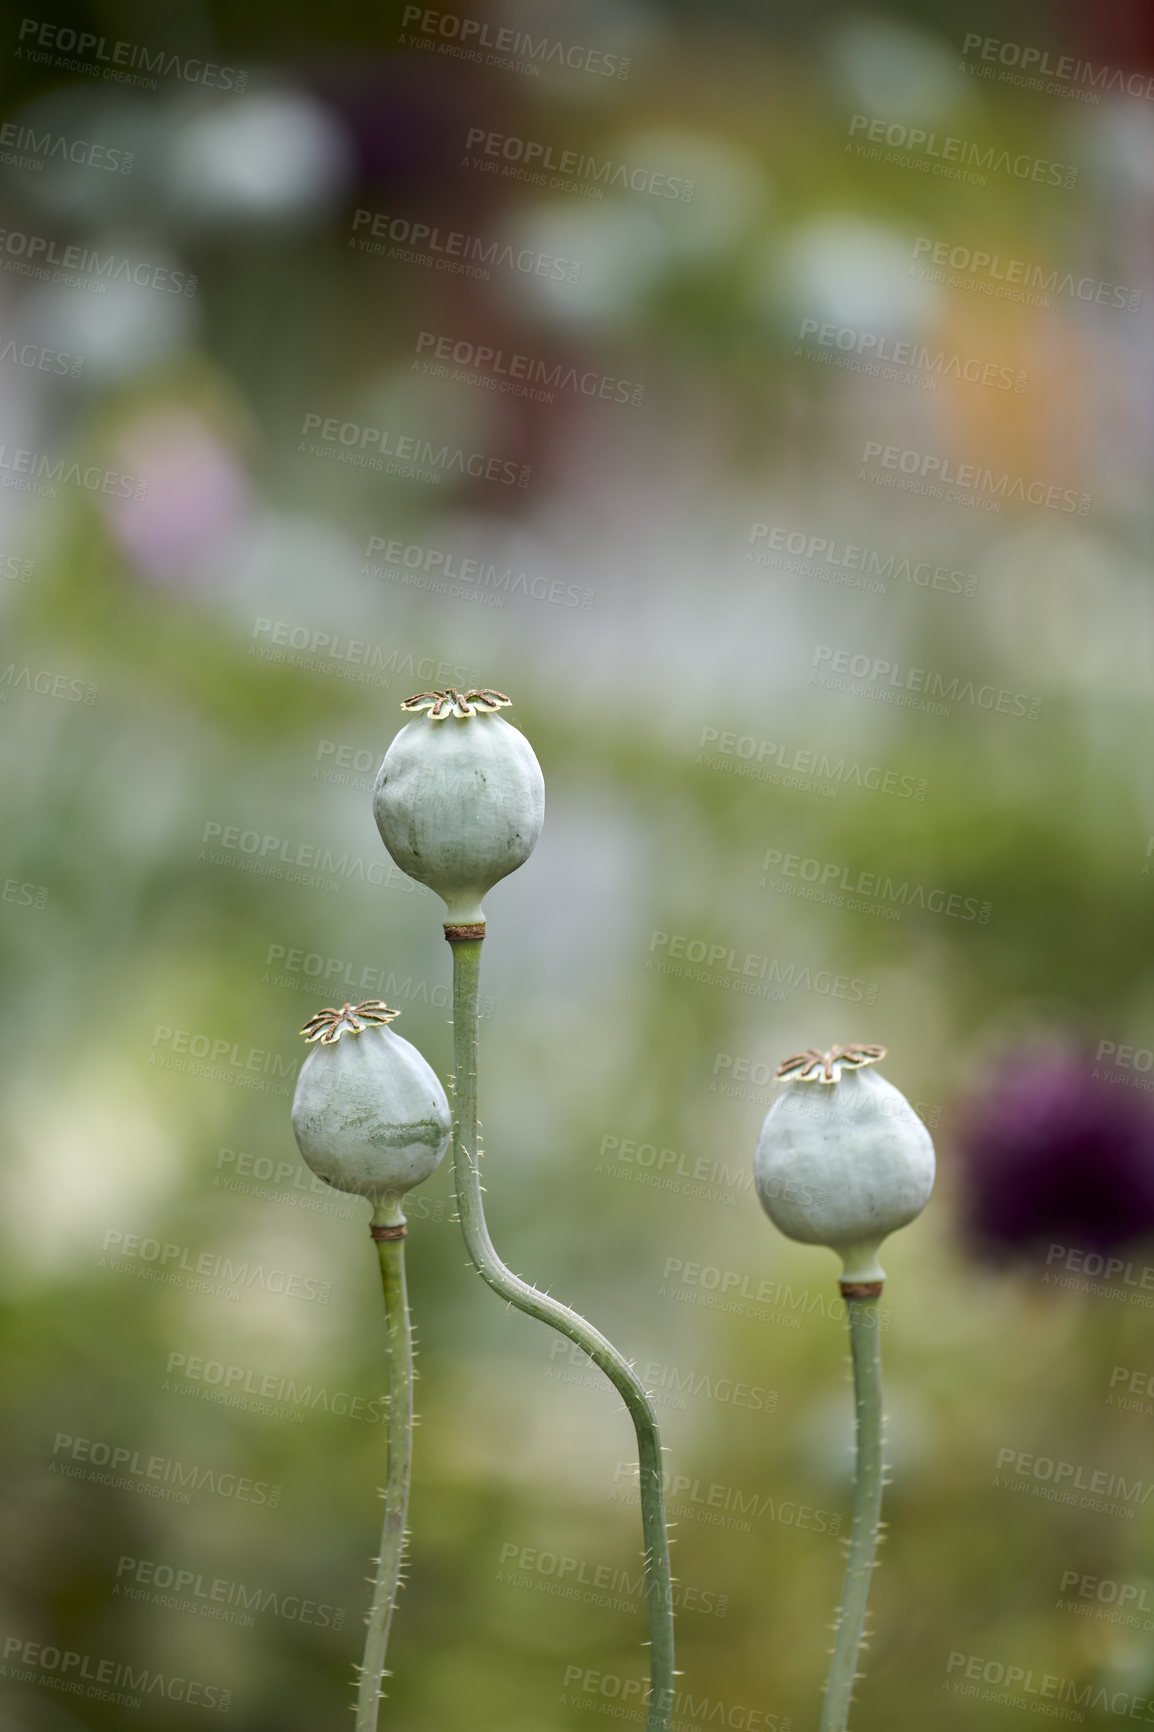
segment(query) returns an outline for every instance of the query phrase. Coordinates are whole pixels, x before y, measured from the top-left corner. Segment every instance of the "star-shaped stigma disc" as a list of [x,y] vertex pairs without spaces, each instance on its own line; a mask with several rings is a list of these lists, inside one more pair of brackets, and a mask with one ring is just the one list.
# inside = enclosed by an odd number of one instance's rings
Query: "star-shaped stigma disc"
[[778,1066],[776,1075],[779,1080],[837,1082],[843,1069],[857,1069],[876,1062],[885,1057],[886,1047],[875,1045],[852,1044],[847,1046],[835,1045],[825,1052],[812,1048],[785,1060]]
[[463,719],[482,713],[493,713],[500,709],[511,705],[512,699],[492,689],[471,689],[462,694],[454,688],[420,693],[405,700],[400,707],[407,712],[428,711],[430,720],[438,721],[450,715]]
[[326,1008],[314,1014],[300,1031],[310,1044],[319,1040],[322,1044],[335,1044],[345,1032],[359,1034],[366,1027],[386,1025],[401,1013],[391,1009],[382,1000],[369,1000],[354,1006],[346,1002],[340,1009]]

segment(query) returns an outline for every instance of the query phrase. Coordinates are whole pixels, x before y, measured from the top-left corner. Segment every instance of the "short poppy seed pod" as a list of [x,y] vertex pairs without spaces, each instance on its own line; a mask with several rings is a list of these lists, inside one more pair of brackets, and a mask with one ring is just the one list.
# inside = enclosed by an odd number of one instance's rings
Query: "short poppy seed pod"
[[851,1046],[804,1053],[779,1065],[777,1074],[784,1086],[764,1119],[755,1157],[755,1183],[763,1208],[783,1233],[798,1241],[830,1247],[843,1258],[842,1284],[878,1283],[885,1277],[876,1257],[882,1239],[919,1216],[932,1191],[935,1172],[934,1148],[927,1129],[900,1092],[869,1067],[886,1055],[883,1047]]
[[416,1047],[384,1025],[398,1014],[377,1000],[320,1011],[301,1030],[313,1045],[299,1073],[292,1108],[293,1130],[302,1155],[310,1169],[334,1188],[367,1196],[376,1207],[395,1199],[430,1176],[445,1155],[451,1128],[449,1107],[439,1079]]
[[495,712],[511,702],[501,694],[490,690],[449,691],[419,693],[402,704],[402,710],[424,713],[401,729],[388,748],[374,787],[373,804],[377,825],[388,852],[402,871],[435,891],[446,902],[447,926],[483,923],[482,898],[493,885],[526,861],[540,837],[544,811],[544,782],[537,758],[524,735]]

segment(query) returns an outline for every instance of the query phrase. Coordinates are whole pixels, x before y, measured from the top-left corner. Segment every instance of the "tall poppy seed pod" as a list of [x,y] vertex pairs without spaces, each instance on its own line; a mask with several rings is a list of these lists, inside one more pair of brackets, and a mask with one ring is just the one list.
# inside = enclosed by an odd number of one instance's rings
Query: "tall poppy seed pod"
[[843,1258],[842,1285],[880,1282],[885,1276],[876,1258],[882,1239],[919,1216],[931,1193],[935,1170],[933,1145],[927,1129],[900,1092],[869,1067],[886,1055],[882,1046],[835,1047],[825,1054],[812,1050],[784,1062],[776,1073],[784,1086],[764,1119],[755,1157],[755,1182],[763,1208],[783,1233],[798,1241],[830,1247]]
[[783,1062],[776,1071],[783,1088],[764,1119],[755,1158],[755,1182],[764,1209],[787,1237],[833,1249],[844,1261],[839,1286],[845,1304],[853,1368],[855,1420],[855,1462],[852,1523],[842,1598],[820,1720],[820,1732],[845,1732],[860,1664],[870,1584],[876,1563],[883,1489],[883,1413],[879,1301],[885,1282],[877,1251],[887,1235],[917,1217],[929,1199],[934,1179],[934,1152],[929,1134],[900,1092],[869,1068],[886,1055],[883,1046],[852,1045],[823,1052],[812,1049]]
[[413,1414],[412,1336],[405,1279],[403,1194],[432,1174],[444,1155],[451,1133],[451,1118],[442,1085],[419,1051],[386,1026],[398,1013],[377,1000],[318,1011],[301,1030],[312,1047],[299,1073],[292,1109],[293,1130],[302,1155],[313,1172],[336,1189],[362,1195],[372,1203],[371,1235],[379,1260],[386,1325],[387,1407],[387,1470],[383,1496],[385,1508],[357,1689],[355,1732],[377,1732],[390,1629],[400,1583],[411,1478]]
[[301,1030],[313,1046],[298,1075],[292,1110],[293,1131],[304,1160],[315,1174],[337,1189],[367,1196],[377,1207],[394,1200],[431,1175],[445,1155],[452,1123],[446,1097],[437,1075],[416,1048],[385,1025],[398,1014],[377,1000],[318,1012]]
[[374,786],[373,805],[377,825],[388,852],[405,873],[434,890],[446,902],[447,926],[481,925],[485,920],[480,901],[490,888],[529,859],[544,824],[544,782],[536,756],[524,735],[495,712],[512,701],[496,691],[472,689],[464,694],[451,690],[416,694],[400,707],[420,716],[402,728],[389,746]]

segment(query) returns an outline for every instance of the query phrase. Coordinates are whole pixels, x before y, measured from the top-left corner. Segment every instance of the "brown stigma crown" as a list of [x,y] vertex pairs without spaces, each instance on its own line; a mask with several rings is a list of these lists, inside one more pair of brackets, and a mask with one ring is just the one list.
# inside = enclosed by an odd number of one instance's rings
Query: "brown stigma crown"
[[438,721],[450,715],[463,719],[482,713],[487,714],[511,705],[512,699],[490,688],[473,688],[462,694],[453,687],[442,690],[419,693],[405,700],[401,705],[402,710],[408,712],[428,711],[430,720]]
[[785,1060],[778,1066],[776,1075],[779,1080],[800,1081],[818,1081],[829,1084],[838,1081],[843,1069],[857,1069],[877,1062],[886,1056],[886,1048],[878,1045],[853,1044],[846,1046],[835,1045],[825,1052],[812,1048]]
[[359,1034],[367,1026],[380,1026],[388,1023],[400,1014],[379,1000],[369,1000],[354,1006],[346,1002],[340,1009],[326,1008],[314,1014],[300,1031],[309,1043],[335,1044],[345,1032]]

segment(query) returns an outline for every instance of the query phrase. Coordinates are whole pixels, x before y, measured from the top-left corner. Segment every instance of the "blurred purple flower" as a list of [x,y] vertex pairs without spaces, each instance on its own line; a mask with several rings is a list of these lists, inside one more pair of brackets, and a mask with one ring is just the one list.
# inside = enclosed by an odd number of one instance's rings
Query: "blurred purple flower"
[[[467,130],[477,122],[478,105],[484,102],[484,88],[468,63],[438,56],[409,54],[374,60],[328,59],[311,70],[312,87],[340,117],[350,140],[359,172],[367,183],[379,182],[401,201],[417,195],[425,199],[447,197],[451,203],[485,204],[491,190],[468,176],[463,190],[460,171]],[[443,219],[445,211],[432,205],[422,207],[415,213],[422,222]]]
[[966,1227],[977,1248],[995,1259],[1057,1242],[1085,1250],[1106,1251],[1154,1232],[1154,1110],[1148,1097],[1101,1072],[1088,1050],[1066,1043],[1012,1054],[964,1110],[959,1142]]
[[124,471],[148,485],[144,499],[109,496],[102,500],[117,539],[129,559],[143,574],[165,585],[191,581],[216,549],[235,528],[247,505],[248,491],[243,472],[233,453],[200,417],[178,405],[149,408],[130,424],[117,443]]

